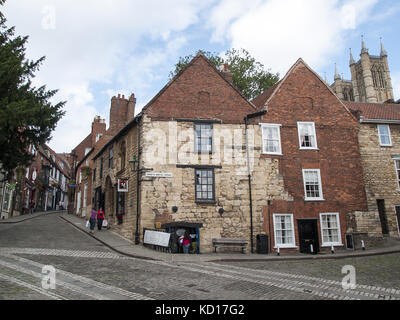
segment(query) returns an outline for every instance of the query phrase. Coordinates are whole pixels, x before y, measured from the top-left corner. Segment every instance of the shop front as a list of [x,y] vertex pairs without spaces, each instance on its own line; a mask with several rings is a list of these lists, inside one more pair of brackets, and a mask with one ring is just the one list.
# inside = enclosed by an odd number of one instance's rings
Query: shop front
[[190,249],[189,253],[194,254],[200,254],[200,229],[204,225],[200,223],[178,222],[174,222],[170,223],[162,224],[161,228],[165,230],[171,234],[170,247],[171,253],[183,253],[183,249],[181,245],[179,245],[179,238],[184,235],[187,230],[189,234],[191,241]]

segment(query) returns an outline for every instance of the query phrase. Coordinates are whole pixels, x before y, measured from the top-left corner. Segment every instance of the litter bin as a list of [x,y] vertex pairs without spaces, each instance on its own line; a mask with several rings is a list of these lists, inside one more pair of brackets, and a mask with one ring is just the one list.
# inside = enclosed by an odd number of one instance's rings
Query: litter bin
[[268,235],[259,234],[258,236],[257,234],[257,253],[260,254],[268,254]]

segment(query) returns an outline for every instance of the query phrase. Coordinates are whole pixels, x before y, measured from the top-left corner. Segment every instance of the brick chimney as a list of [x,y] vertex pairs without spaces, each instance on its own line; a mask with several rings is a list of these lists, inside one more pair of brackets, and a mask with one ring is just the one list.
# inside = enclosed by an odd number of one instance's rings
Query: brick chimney
[[229,69],[228,64],[224,64],[220,66],[219,69],[224,78],[230,83],[232,84],[233,82],[232,77],[233,79],[233,75],[232,73]]
[[92,132],[91,130],[92,138],[92,144],[90,145],[94,146],[98,139],[97,135],[99,134],[104,135],[106,131],[106,124],[104,119],[100,119],[102,118],[100,116],[96,116],[94,119],[94,121],[92,123]]
[[126,97],[124,95],[118,94],[117,98],[116,96],[112,97],[111,101],[110,116],[110,123],[109,130],[111,135],[115,134],[121,129],[125,126],[128,113],[128,100],[124,98]]
[[128,105],[127,116],[126,123],[130,122],[134,117],[135,113],[136,99],[134,93],[132,93],[129,99]]

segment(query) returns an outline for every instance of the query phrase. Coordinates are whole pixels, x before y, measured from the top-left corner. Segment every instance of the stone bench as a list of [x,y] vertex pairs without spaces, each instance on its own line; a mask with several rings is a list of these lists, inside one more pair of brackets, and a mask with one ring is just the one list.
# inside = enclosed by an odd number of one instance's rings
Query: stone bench
[[235,238],[216,238],[212,240],[213,245],[216,253],[217,247],[239,247],[242,249],[242,253],[246,253],[244,251],[247,245],[247,241],[243,239]]

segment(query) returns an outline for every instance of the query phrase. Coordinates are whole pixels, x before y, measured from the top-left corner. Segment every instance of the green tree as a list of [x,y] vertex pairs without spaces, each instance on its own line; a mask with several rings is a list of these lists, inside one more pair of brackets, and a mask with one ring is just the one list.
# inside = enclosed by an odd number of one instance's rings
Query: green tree
[[[235,49],[227,50],[223,57],[219,56],[218,54],[200,50],[196,53],[203,53],[217,69],[221,64],[228,64],[229,68],[232,73],[232,80],[233,84],[246,98],[250,100],[256,97],[274,85],[279,79],[279,73],[273,74],[269,69],[265,69],[263,65],[252,57],[249,52],[244,49],[238,50]],[[196,55],[189,55],[184,57],[180,57],[177,64],[175,66],[175,70],[170,73],[170,78],[172,78],[182,70]]]
[[[37,88],[32,86],[32,77],[46,57],[43,57],[36,61],[31,61],[25,58],[25,47],[28,37],[14,36],[15,27],[7,28],[5,16],[0,11],[0,151],[0,161],[3,170],[7,175],[8,180],[12,176],[13,170],[19,166],[28,166],[35,157],[27,151],[32,144],[37,148],[50,140],[52,131],[65,112],[62,110],[65,102],[60,102],[53,105],[49,100],[58,92],[55,90],[47,91],[45,86]],[[0,0],[0,5],[4,4],[5,0]]]

